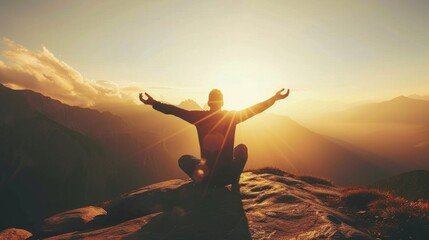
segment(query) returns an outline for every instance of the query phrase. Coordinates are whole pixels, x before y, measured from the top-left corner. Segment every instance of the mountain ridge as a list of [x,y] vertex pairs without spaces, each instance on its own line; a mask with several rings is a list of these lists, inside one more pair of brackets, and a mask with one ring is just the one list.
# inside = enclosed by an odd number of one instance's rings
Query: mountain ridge
[[[5,103],[0,106],[0,187],[1,196],[0,207],[3,213],[0,219],[0,229],[15,224],[19,226],[35,226],[40,218],[57,211],[66,209],[84,203],[88,204],[133,188],[145,183],[145,178],[153,178],[147,173],[137,171],[139,166],[127,161],[124,155],[120,156],[111,148],[106,148],[107,141],[101,142],[97,140],[106,136],[97,136],[97,131],[90,131],[95,128],[101,129],[98,119],[105,121],[105,126],[109,127],[111,122],[122,124],[119,118],[109,113],[102,113],[98,111],[65,105],[59,101],[28,90],[12,90],[0,85],[0,102]],[[78,120],[80,111],[92,119],[91,123],[85,126],[85,119]],[[30,198],[34,191],[43,190],[37,197]],[[58,203],[48,204],[51,200]]]
[[399,96],[390,100],[376,103],[371,103],[351,108],[340,112],[334,115],[337,121],[345,121],[376,122],[408,123],[424,124],[429,122],[429,112],[427,111],[429,108],[429,101],[409,98],[404,96]]
[[367,185],[369,187],[391,192],[396,195],[414,201],[421,199],[424,200],[429,200],[429,171],[420,169],[403,173],[398,175],[392,176]]

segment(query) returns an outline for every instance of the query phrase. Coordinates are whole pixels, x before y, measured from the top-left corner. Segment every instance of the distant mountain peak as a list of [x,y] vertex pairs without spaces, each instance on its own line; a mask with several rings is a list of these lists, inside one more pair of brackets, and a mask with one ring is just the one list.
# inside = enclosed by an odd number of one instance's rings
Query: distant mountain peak
[[399,95],[401,96],[398,96],[394,98],[389,101],[386,102],[404,102],[417,101],[421,101],[419,100],[410,98],[403,95]]
[[392,122],[400,123],[427,124],[429,121],[429,114],[427,110],[429,109],[429,101],[425,100],[415,99],[401,95],[390,100],[367,104],[348,109],[336,116],[336,119],[341,119],[342,121],[361,122],[377,122],[394,123]]
[[187,110],[202,110],[202,107],[197,103],[193,100],[191,99],[187,99],[183,101],[177,106]]
[[409,99],[410,98],[403,95],[399,95],[401,96],[398,96],[392,99],[393,100]]
[[408,97],[413,99],[424,100],[429,100],[429,95],[423,95],[415,94],[411,94],[413,95],[409,95]]

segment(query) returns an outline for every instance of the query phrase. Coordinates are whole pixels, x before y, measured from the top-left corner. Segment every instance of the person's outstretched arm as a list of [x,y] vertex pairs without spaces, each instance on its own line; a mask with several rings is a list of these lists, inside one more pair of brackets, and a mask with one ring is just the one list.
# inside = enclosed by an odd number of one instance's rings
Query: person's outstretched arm
[[264,111],[273,105],[276,101],[284,99],[289,96],[290,89],[289,91],[289,89],[283,94],[281,93],[285,90],[284,88],[279,91],[275,93],[275,95],[268,99],[264,101],[247,108],[238,112],[238,122],[241,122],[246,120],[252,117],[257,114],[258,114]]
[[144,99],[142,92],[141,94],[140,92],[139,97],[140,101],[147,105],[151,105],[154,109],[161,112],[165,114],[171,114],[176,116],[184,120],[192,123],[192,114],[190,114],[190,111],[183,109],[173,105],[164,103],[157,101],[151,96],[147,93],[145,93],[147,99]]

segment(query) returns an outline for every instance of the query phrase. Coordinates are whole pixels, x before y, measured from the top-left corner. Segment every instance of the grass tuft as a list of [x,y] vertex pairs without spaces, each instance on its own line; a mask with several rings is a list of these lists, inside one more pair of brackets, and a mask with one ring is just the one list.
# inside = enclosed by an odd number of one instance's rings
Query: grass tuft
[[377,200],[379,200],[387,198],[386,194],[382,192],[377,190],[360,188],[356,188],[354,189],[350,189],[345,191],[342,196],[341,199],[345,205],[346,206],[352,208],[361,210],[365,210],[368,209],[369,205],[370,204]]
[[319,177],[304,175],[306,176],[300,176],[297,178],[307,183],[312,184],[318,184],[328,186],[334,186],[334,185],[330,180],[322,178],[323,177]]
[[285,176],[287,173],[283,171],[278,168],[272,167],[265,167],[263,168],[256,169],[252,170],[248,170],[251,172],[255,174],[271,174],[281,176]]
[[361,224],[367,228],[373,237],[381,239],[426,239],[429,234],[429,203],[422,200],[418,201],[410,201],[403,198],[393,196],[389,193],[377,190],[353,187],[342,188],[343,194],[341,200],[345,207],[352,209],[356,214],[356,210],[366,210],[354,216]]
[[380,216],[383,221],[382,225],[379,227],[384,233],[386,235],[394,236],[398,239],[428,239],[425,237],[429,236],[429,203],[421,201],[414,202],[397,197],[389,196],[388,198],[375,201],[370,207],[370,212],[376,216]]

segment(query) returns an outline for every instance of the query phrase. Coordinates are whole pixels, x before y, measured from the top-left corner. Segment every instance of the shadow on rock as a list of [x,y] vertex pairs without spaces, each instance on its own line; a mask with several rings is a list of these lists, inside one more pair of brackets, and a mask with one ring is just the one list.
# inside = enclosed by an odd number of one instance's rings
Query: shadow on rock
[[[240,192],[233,192],[226,188],[209,188],[195,185],[191,182],[180,180],[172,180],[141,188],[123,195],[116,199],[105,202],[95,207],[91,206],[62,213],[45,220],[46,225],[37,237],[53,237],[48,239],[77,239],[90,238],[103,239],[107,238],[124,239],[234,239],[251,239],[248,223],[241,200]],[[100,210],[100,214],[94,210]]]
[[247,219],[244,212],[240,194],[237,192],[232,192],[225,188],[218,189],[196,189],[192,190],[188,189],[184,194],[193,199],[192,201],[182,202],[186,205],[177,205],[168,211],[162,213],[155,216],[151,219],[138,231],[128,237],[127,239],[245,239],[251,239]]

